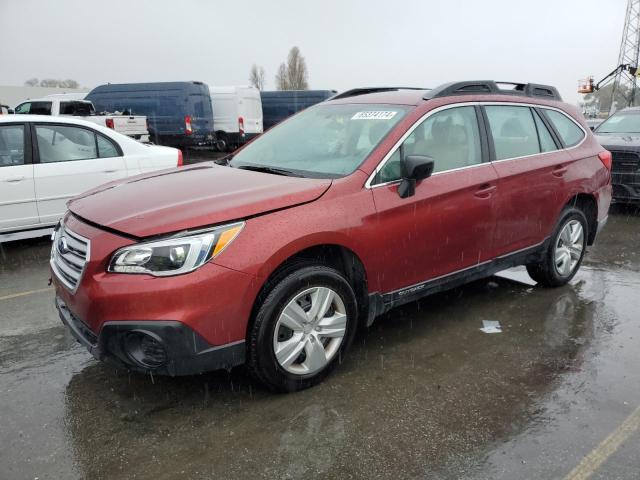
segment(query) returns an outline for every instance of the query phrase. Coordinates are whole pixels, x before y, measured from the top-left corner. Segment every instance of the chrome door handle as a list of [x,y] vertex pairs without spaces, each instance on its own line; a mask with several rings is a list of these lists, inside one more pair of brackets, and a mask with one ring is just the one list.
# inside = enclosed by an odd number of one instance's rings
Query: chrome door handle
[[104,170],[103,173],[114,173],[118,171],[117,169],[114,169],[110,170]]

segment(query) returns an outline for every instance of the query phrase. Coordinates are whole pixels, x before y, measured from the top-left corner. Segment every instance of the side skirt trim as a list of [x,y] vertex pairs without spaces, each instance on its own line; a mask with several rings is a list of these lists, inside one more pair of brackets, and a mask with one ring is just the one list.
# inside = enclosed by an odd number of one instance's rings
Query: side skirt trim
[[380,315],[398,306],[415,301],[426,296],[450,289],[489,276],[506,269],[540,260],[548,246],[549,238],[539,244],[497,258],[459,271],[391,292],[382,294],[376,293],[370,296],[370,309],[375,309],[375,313],[371,312],[369,316],[370,324],[376,316]]

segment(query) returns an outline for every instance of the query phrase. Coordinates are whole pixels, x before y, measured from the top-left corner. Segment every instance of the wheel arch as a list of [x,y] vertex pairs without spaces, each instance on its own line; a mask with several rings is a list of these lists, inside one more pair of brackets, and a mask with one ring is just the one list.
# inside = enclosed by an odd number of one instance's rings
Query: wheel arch
[[264,280],[253,302],[250,319],[247,325],[247,334],[249,333],[258,310],[263,300],[267,296],[271,286],[302,264],[316,263],[329,266],[344,274],[354,291],[358,305],[358,320],[359,326],[366,324],[369,307],[369,301],[368,278],[364,263],[358,254],[350,247],[340,243],[327,242],[308,245],[287,256],[281,256],[275,261],[265,262],[265,269],[260,276]]
[[587,245],[593,245],[596,236],[598,223],[597,219],[598,211],[598,206],[596,198],[593,194],[585,193],[577,193],[570,198],[564,206],[571,206],[580,210],[583,212],[587,220],[588,229]]

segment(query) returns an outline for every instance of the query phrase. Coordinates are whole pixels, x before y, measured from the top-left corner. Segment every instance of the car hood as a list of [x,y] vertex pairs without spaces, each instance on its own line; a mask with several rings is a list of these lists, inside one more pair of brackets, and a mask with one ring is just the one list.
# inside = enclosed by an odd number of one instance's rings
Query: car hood
[[640,148],[640,134],[633,133],[621,134],[600,134],[596,133],[596,138],[601,145],[605,148],[610,148],[631,149]]
[[84,193],[68,202],[69,211],[90,222],[139,238],[196,228],[249,217],[313,201],[319,198],[331,186],[331,180],[290,177],[244,170],[207,163],[161,171],[124,179],[106,184]]

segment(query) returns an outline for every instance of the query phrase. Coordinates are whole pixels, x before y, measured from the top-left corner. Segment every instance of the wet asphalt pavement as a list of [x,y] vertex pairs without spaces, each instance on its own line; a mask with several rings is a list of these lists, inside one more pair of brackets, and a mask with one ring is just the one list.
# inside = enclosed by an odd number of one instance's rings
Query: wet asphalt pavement
[[[54,312],[52,291],[47,288],[49,243],[46,239],[5,244],[0,254],[0,479],[123,479],[332,478],[605,479],[640,479],[640,394],[640,213],[618,209],[610,216],[609,223],[570,286],[557,289],[534,288],[523,270],[509,271],[509,276],[523,281],[494,277],[399,308],[378,319],[368,333],[359,336],[345,361],[321,386],[286,396],[268,393],[239,369],[194,377],[158,378],[123,372],[95,361],[65,330]],[[502,334],[481,333],[482,320],[499,320]]]

